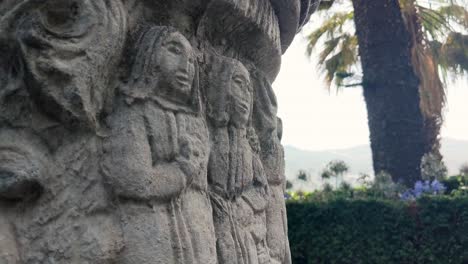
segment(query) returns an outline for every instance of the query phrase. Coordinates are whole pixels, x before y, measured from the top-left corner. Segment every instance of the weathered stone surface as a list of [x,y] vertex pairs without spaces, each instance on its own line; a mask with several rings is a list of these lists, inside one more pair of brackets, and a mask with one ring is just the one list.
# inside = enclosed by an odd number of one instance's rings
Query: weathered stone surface
[[[209,45],[213,47],[218,53],[250,61],[267,74],[271,81],[275,78],[279,71],[281,60],[281,41],[278,20],[270,3],[268,0],[219,0],[210,2],[201,20],[198,30],[198,35],[202,40],[209,41]],[[225,10],[230,10],[230,12],[225,12]]]
[[284,200],[284,153],[280,143],[282,130],[271,85],[278,72],[282,54],[309,13],[311,1],[247,0],[182,0],[2,0],[0,4],[0,264],[73,263],[197,263],[201,264],[232,263],[239,264],[290,263]]

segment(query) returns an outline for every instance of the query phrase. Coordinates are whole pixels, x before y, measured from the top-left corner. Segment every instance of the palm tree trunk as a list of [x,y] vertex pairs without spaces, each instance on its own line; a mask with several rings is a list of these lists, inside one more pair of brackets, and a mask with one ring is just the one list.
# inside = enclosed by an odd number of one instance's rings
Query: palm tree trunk
[[411,56],[412,66],[416,75],[420,79],[419,88],[420,105],[425,125],[424,131],[425,149],[425,154],[431,154],[437,158],[438,162],[442,162],[442,156],[440,153],[440,142],[439,138],[441,126],[443,122],[443,109],[446,99],[444,86],[439,76],[438,65],[426,44],[421,22],[421,17],[416,7],[416,0],[407,0],[405,1],[400,1],[400,5],[406,26],[411,37]]
[[409,186],[421,177],[420,168],[421,159],[425,151],[424,136],[424,119],[420,108],[419,87],[419,82],[411,63],[411,38],[405,26],[398,0],[352,0],[355,12],[355,21],[363,72],[364,97],[367,105],[369,126],[374,169],[375,173],[385,171],[391,175],[394,181],[403,183]]

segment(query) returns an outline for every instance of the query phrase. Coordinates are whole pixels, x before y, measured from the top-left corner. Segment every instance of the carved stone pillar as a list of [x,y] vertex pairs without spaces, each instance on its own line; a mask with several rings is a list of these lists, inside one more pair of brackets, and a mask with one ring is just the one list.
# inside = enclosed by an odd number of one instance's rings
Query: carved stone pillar
[[284,155],[280,141],[282,129],[276,114],[277,106],[271,85],[279,71],[281,58],[296,33],[312,11],[314,4],[307,0],[155,0],[2,0],[0,4],[0,264],[32,263],[120,263],[125,264],[166,263],[233,263],[237,264],[290,263],[284,200]]

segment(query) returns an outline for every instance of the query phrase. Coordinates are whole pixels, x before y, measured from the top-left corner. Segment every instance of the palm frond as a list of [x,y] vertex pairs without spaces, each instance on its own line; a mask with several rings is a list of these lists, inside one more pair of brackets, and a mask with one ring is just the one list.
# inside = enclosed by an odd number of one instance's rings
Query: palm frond
[[442,66],[458,74],[468,73],[468,36],[457,32],[451,32],[444,43],[440,46],[438,58]]
[[329,10],[333,5],[336,1],[337,0],[324,0],[320,1],[317,11],[318,10],[319,11]]
[[322,37],[326,37],[331,40],[335,35],[343,33],[343,27],[345,23],[353,20],[354,16],[354,12],[339,12],[335,14],[325,21],[324,21],[320,27],[310,33],[307,37],[308,44],[307,45],[307,54],[310,56],[319,41]]
[[453,4],[453,5],[444,6],[438,9],[437,12],[448,19],[458,24],[463,27],[467,28],[468,26],[468,12],[467,7],[464,7],[460,5]]
[[[468,72],[468,52],[466,35],[455,34],[455,28],[468,28],[468,12],[463,0],[399,0],[408,28],[412,36],[413,50],[412,57],[415,69],[421,82],[422,109],[426,112],[427,116],[432,115],[442,117],[441,110],[445,102],[445,93],[444,89],[445,77],[441,83],[440,78],[448,73],[447,71],[458,73]],[[359,61],[358,52],[358,39],[346,25],[354,19],[354,13],[351,9],[334,13],[330,16],[317,28],[307,36],[307,53],[310,57],[315,49],[320,49],[318,53],[318,64],[325,77],[329,89],[333,82],[338,88],[342,86],[345,80],[350,77],[354,77],[355,68]],[[327,12],[332,6],[337,4],[338,0],[325,0],[320,3],[322,12]]]
[[431,32],[436,36],[435,32],[441,28],[446,27],[448,23],[445,18],[429,9],[416,6],[415,1],[407,0],[404,6],[401,7],[406,27],[410,34],[411,38],[411,60],[414,72],[419,80],[419,96],[420,100],[419,105],[425,121],[425,140],[428,146],[439,146],[439,140],[440,128],[443,121],[443,109],[446,102],[445,88],[440,78],[438,68],[437,62],[428,47],[428,35],[424,34],[424,24],[430,24]]
[[354,17],[354,12],[350,11],[351,12],[340,12],[336,13],[322,23],[320,27],[310,33],[307,37],[308,44],[307,49],[308,56],[312,56],[313,49],[320,47],[320,51],[318,53],[318,64],[325,75],[325,80],[329,89],[334,79],[336,84],[341,84],[342,80],[353,75],[349,70],[357,60],[357,37],[352,35],[344,29],[345,25],[352,22]]
[[337,44],[336,53],[332,56],[328,56],[319,64],[322,65],[328,87],[330,87],[334,79],[335,84],[338,88],[342,87],[343,83],[345,79],[354,75],[350,69],[358,62],[357,37],[353,35],[347,34],[343,34],[340,38],[340,42],[339,47]]
[[422,30],[429,36],[434,40],[442,38],[446,36],[447,32],[454,31],[450,24],[450,20],[446,16],[435,10],[430,9],[419,5],[416,5],[417,10],[419,18],[421,22]]
[[331,54],[335,52],[343,38],[343,35],[342,35],[335,38],[325,41],[323,50],[321,51],[319,55],[318,62],[319,65],[323,65],[325,61],[330,55]]

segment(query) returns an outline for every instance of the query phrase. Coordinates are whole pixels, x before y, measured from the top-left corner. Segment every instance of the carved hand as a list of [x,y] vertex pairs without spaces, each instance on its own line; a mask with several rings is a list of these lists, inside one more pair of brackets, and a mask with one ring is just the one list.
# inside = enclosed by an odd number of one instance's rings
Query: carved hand
[[180,146],[180,155],[176,159],[187,178],[187,182],[192,182],[194,175],[198,174],[201,166],[198,166],[198,162],[202,154],[198,147],[201,143],[196,140],[186,136],[182,136],[179,140]]

